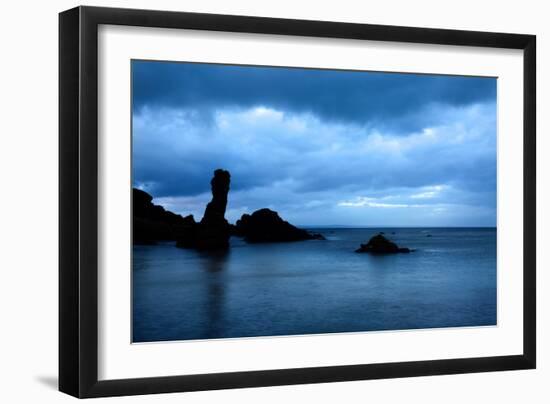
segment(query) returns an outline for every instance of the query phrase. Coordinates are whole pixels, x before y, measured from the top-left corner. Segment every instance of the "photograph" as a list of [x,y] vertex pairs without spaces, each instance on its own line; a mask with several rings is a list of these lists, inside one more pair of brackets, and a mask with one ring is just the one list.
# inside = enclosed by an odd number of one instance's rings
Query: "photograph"
[[135,59],[131,61],[132,192],[132,343],[372,332],[459,327],[495,327],[497,323],[497,78],[420,73],[342,70],[319,68],[239,65]]
[[[540,196],[537,121],[539,45],[544,36],[543,13],[526,10],[477,10],[478,24],[467,7],[438,13],[433,7],[416,5],[400,20],[391,6],[386,17],[362,12],[360,6],[300,7],[295,1],[290,9],[261,16],[253,7],[160,9],[75,6],[59,12],[51,60],[57,58],[58,84],[39,75],[36,95],[50,101],[42,103],[58,136],[50,154],[26,136],[17,136],[28,153],[39,155],[27,168],[31,181],[18,181],[10,200],[28,204],[25,215],[12,215],[21,231],[21,218],[33,212],[58,223],[37,228],[57,230],[57,247],[35,242],[38,272],[44,279],[31,283],[43,307],[49,296],[56,316],[35,316],[37,299],[30,299],[26,324],[35,331],[14,334],[36,336],[36,329],[46,330],[30,357],[57,370],[33,366],[42,387],[31,395],[43,397],[47,384],[74,398],[116,397],[190,392],[189,398],[233,394],[237,400],[255,390],[254,402],[285,402],[278,392],[324,397],[362,397],[367,382],[370,398],[433,402],[453,390],[457,402],[493,399],[537,395],[544,384],[537,339],[542,327],[537,302],[548,295],[537,283],[540,236],[537,211]],[[42,108],[26,109],[14,127],[46,139]],[[32,206],[45,187],[58,194],[42,199],[59,208],[54,216]],[[57,191],[52,181],[35,181],[48,160],[56,171]],[[46,252],[58,260],[57,277],[47,275],[41,266]],[[37,64],[16,58],[18,68]],[[53,111],[52,92],[57,92],[57,115]],[[523,390],[510,380],[525,379]],[[21,288],[11,288],[20,302]],[[462,377],[466,388],[455,389]],[[20,355],[11,362],[17,369]]]

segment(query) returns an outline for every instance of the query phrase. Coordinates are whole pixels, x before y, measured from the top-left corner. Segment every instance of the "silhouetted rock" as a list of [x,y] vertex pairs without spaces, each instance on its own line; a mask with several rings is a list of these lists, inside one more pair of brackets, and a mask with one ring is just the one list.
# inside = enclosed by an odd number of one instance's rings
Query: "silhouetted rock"
[[203,218],[197,226],[193,229],[195,231],[182,234],[178,239],[176,246],[184,248],[194,248],[202,250],[217,250],[229,248],[229,239],[231,235],[231,226],[224,217],[227,204],[227,198],[230,187],[230,174],[227,170],[217,169],[211,181],[212,200],[207,204]]
[[192,232],[196,224],[192,215],[184,217],[166,210],[161,206],[152,203],[153,197],[144,191],[134,188],[133,191],[133,244],[151,244],[157,241],[168,240],[175,240],[185,233]]
[[401,253],[408,253],[412,251],[411,249],[407,248],[401,248],[397,246],[397,245],[380,234],[372,237],[367,244],[361,244],[360,248],[355,251],[361,253],[386,254]]
[[432,237],[432,235],[431,234],[427,234],[426,237]]
[[202,219],[198,224],[191,215],[184,217],[165,210],[162,206],[152,204],[153,197],[145,192],[137,189],[133,189],[133,201],[134,243],[153,243],[159,240],[176,240],[176,246],[183,248],[192,248],[200,250],[223,250],[228,248],[231,235],[237,235],[252,243],[269,242],[281,242],[319,239],[324,240],[324,236],[300,229],[281,219],[277,213],[268,209],[262,209],[255,212],[251,215],[245,214],[238,220],[236,225],[229,224],[225,218],[225,214],[230,186],[230,172],[218,168],[214,173],[211,183],[212,199],[207,205]]
[[196,248],[197,244],[198,231],[200,224],[195,222],[195,225],[191,227],[185,232],[181,232],[176,239],[176,246],[182,248]]
[[207,205],[201,224],[206,225],[213,225],[215,226],[223,224],[225,227],[228,223],[224,216],[225,214],[227,203],[227,198],[230,187],[230,174],[227,170],[218,169],[214,171],[214,176],[211,181],[212,200]]
[[265,208],[256,211],[250,215],[245,213],[236,223],[235,234],[244,238],[248,242],[252,243],[275,242],[285,242],[307,240],[317,239],[322,240],[326,239],[320,234],[310,233],[306,230],[300,229],[294,226],[280,218],[277,212]]

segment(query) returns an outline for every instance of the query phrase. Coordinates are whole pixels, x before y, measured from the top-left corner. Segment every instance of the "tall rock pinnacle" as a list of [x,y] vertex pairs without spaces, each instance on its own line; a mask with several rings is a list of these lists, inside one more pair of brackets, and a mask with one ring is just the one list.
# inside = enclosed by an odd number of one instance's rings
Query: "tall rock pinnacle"
[[203,250],[215,250],[228,248],[231,229],[229,224],[225,218],[225,214],[227,203],[227,198],[230,186],[230,174],[227,170],[218,169],[214,172],[214,176],[211,181],[212,199],[207,205],[203,218],[197,227],[197,231],[193,241],[194,247]]
[[200,224],[207,225],[228,224],[224,216],[225,214],[227,203],[227,198],[230,187],[230,173],[227,171],[222,169],[218,169],[214,171],[214,176],[211,181],[212,200],[207,204],[204,215]]

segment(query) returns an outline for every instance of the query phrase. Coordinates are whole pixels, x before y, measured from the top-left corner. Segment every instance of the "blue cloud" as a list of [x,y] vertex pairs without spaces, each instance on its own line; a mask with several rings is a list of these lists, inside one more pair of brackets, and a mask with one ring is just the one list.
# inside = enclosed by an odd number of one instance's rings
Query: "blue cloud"
[[491,78],[433,75],[384,73],[271,67],[257,67],[209,64],[133,61],[133,107],[138,111],[145,106],[154,107],[192,108],[201,112],[206,119],[218,108],[248,108],[258,105],[264,105],[275,109],[300,113],[312,113],[325,120],[366,124],[399,132],[419,129],[442,122],[438,116],[418,113],[429,104],[442,104],[452,106],[462,106],[477,102],[494,100],[496,93],[496,80]]
[[222,167],[232,172],[228,217],[234,222],[242,213],[265,207],[276,209],[287,219],[299,224],[473,225],[496,225],[496,78],[483,78],[228,66],[218,65],[133,61],[133,169],[135,185],[144,188],[169,209],[185,214],[192,213],[200,218],[209,196],[209,180],[214,169]]

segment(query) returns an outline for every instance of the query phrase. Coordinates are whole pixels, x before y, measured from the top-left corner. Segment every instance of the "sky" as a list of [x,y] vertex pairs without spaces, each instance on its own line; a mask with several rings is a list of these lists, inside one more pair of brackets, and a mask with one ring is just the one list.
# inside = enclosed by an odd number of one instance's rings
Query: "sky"
[[275,210],[286,220],[299,226],[496,226],[496,78],[491,78],[252,66],[244,66],[133,60],[132,65],[132,107],[133,185],[150,193],[155,203],[182,215],[192,214],[200,221],[210,197],[210,180],[215,169],[222,168],[231,171],[231,183],[226,218],[233,223],[243,215],[265,207]]

